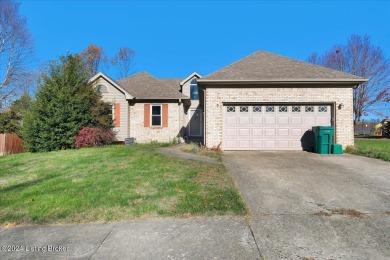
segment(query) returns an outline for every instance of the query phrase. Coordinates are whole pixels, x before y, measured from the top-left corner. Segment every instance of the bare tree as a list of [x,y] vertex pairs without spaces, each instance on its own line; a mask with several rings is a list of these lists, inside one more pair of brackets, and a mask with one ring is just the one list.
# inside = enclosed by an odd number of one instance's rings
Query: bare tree
[[90,76],[92,76],[96,74],[99,70],[102,64],[106,63],[108,59],[106,55],[104,53],[102,48],[96,45],[92,44],[87,46],[87,48],[83,50],[80,54],[86,65],[86,68]]
[[27,69],[27,64],[31,59],[33,52],[33,44],[32,37],[26,26],[26,18],[22,17],[19,12],[19,4],[12,0],[0,0],[0,106],[3,104],[19,91],[18,87],[25,86],[27,79],[32,76]]
[[[369,79],[369,81],[356,87],[353,94],[354,98],[353,110],[354,112],[354,123],[359,122],[363,116],[373,113],[380,116],[384,116],[385,111],[382,107],[390,102],[390,61],[385,56],[381,48],[372,44],[369,36],[352,35],[347,41],[346,45],[336,45],[319,57],[317,53],[312,54],[308,57],[307,61],[315,64],[320,65]],[[374,108],[380,108],[377,110]]]
[[132,71],[130,70],[133,68],[134,64],[134,59],[136,52],[130,48],[124,47],[125,48],[120,48],[117,54],[112,58],[111,59],[111,64],[118,69],[119,76],[121,79],[130,75]]

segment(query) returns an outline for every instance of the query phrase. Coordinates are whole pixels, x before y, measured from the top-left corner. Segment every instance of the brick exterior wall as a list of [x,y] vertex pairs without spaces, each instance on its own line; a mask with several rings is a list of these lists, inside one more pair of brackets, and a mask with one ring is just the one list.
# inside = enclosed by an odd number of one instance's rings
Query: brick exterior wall
[[[336,143],[342,144],[344,149],[346,145],[354,145],[353,118],[353,92],[352,88],[321,87],[301,88],[287,88],[277,87],[247,88],[219,87],[217,88],[211,87],[206,89],[205,94],[206,138],[206,146],[210,148],[218,146],[222,141],[222,128],[223,102],[239,102],[243,103],[250,102],[256,102],[260,103],[273,102],[304,103],[308,102],[323,103],[335,103],[334,112],[335,110],[335,129],[336,127],[335,139]],[[344,104],[343,109],[337,109],[340,103]]]
[[168,127],[144,127],[144,103],[136,103],[130,105],[130,137],[135,137],[137,143],[147,143],[153,141],[163,142],[167,142],[171,141],[176,138],[180,131],[183,125],[182,120],[184,116],[183,109],[183,104],[173,103],[162,103],[151,103],[156,105],[163,104],[168,104]]

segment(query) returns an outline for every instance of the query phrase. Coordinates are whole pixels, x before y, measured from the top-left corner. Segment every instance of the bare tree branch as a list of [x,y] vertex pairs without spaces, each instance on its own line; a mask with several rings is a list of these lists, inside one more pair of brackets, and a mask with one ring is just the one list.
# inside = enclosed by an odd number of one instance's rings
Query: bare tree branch
[[314,53],[308,57],[307,61],[315,64],[320,65],[369,79],[369,81],[356,88],[353,95],[354,99],[353,106],[355,124],[361,120],[361,117],[372,113],[378,115],[383,113],[373,108],[390,101],[390,61],[384,54],[382,49],[378,46],[373,45],[369,36],[352,35],[347,41],[346,45],[335,45],[327,52],[319,57],[318,54]]
[[22,83],[25,83],[30,74],[27,70],[27,64],[33,53],[33,43],[32,38],[26,26],[26,19],[19,14],[19,4],[11,0],[0,0],[0,105],[2,104],[18,91]]
[[120,48],[118,52],[111,60],[111,63],[118,71],[120,79],[128,76],[132,73],[132,69],[134,65],[134,59],[136,52],[130,48],[124,47],[125,48]]

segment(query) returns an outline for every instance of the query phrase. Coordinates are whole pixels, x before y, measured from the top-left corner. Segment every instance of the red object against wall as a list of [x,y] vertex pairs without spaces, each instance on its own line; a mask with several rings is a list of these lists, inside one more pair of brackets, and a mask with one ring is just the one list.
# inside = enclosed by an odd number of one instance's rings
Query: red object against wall
[[168,127],[168,104],[163,104],[162,107],[162,127]]
[[144,127],[150,127],[150,104],[144,104]]
[[116,127],[120,127],[120,103],[114,103],[114,126]]

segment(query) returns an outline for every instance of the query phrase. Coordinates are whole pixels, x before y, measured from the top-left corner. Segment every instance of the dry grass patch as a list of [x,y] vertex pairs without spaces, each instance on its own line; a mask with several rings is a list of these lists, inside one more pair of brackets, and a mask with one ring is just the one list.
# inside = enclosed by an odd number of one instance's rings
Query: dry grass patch
[[189,144],[182,144],[178,145],[179,150],[180,150],[187,153],[195,154],[200,156],[204,156],[217,159],[217,160],[221,161],[222,159],[221,155],[221,151],[217,150],[208,149],[207,147],[197,143],[191,143]]

